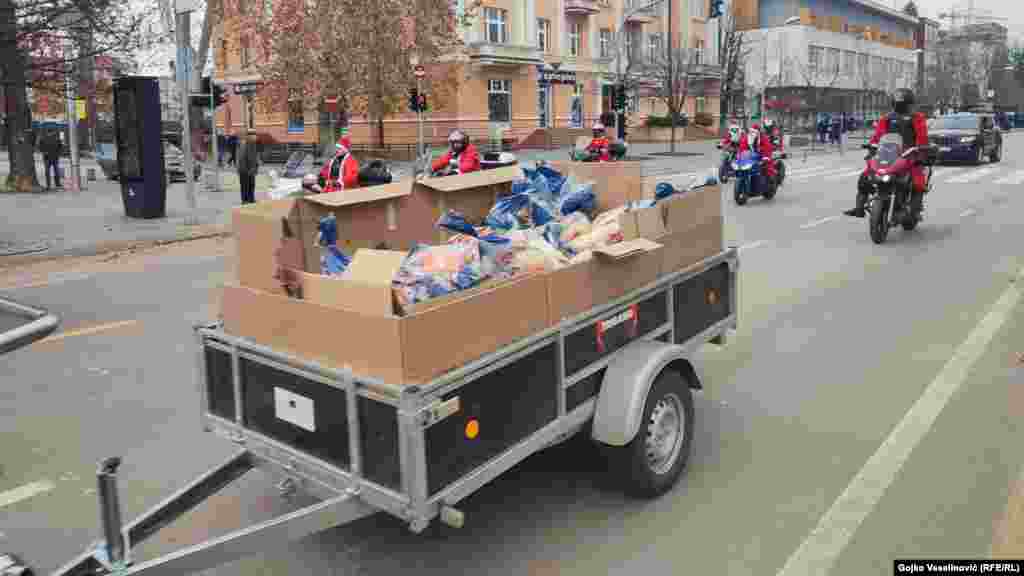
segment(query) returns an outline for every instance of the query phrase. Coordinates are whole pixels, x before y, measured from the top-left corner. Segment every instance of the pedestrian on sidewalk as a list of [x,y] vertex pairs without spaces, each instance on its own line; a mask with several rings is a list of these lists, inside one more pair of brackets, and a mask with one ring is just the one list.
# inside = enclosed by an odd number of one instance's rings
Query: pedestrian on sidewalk
[[251,203],[255,203],[255,180],[259,167],[259,160],[256,141],[253,132],[247,132],[245,140],[241,144],[237,164],[241,194],[241,200],[243,204]]
[[51,168],[53,173],[53,178],[56,188],[62,188],[59,162],[62,151],[62,143],[55,130],[49,129],[41,141],[39,146],[44,158],[44,166],[47,191],[51,189]]

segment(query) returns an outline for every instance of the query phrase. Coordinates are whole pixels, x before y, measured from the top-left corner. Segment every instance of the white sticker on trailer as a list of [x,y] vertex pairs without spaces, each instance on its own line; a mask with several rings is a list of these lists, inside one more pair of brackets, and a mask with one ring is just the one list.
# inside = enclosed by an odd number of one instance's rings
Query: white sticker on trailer
[[316,432],[315,423],[314,402],[310,399],[285,389],[274,387],[275,415],[278,419],[285,421],[311,432]]

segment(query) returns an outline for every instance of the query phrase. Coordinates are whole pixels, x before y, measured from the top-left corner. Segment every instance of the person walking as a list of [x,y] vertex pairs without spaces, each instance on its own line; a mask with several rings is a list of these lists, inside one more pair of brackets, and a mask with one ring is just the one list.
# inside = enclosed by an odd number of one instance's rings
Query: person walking
[[62,188],[59,162],[62,149],[62,143],[55,130],[50,129],[46,134],[41,141],[39,148],[43,155],[46,184],[47,191],[51,189],[51,168],[53,173],[53,178],[56,188]]
[[239,154],[237,160],[237,165],[241,194],[241,200],[243,204],[251,203],[255,203],[255,180],[259,167],[259,160],[256,143],[253,133],[249,132],[246,136],[245,141],[241,143]]

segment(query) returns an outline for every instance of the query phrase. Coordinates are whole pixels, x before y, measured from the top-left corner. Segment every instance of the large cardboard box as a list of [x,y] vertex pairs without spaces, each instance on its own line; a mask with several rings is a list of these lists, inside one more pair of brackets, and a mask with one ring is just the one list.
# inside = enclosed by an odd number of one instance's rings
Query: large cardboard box
[[[432,205],[431,226],[448,210],[455,210],[461,212],[472,222],[482,222],[494,205],[499,197],[510,193],[512,182],[523,177],[523,172],[517,165],[467,174],[437,178],[430,178],[416,181],[417,191],[423,193]],[[436,230],[434,239],[439,242],[445,242],[451,235],[445,230]]]
[[628,202],[643,199],[643,183],[641,163],[624,161],[616,162],[587,162],[555,161],[548,164],[555,170],[565,175],[571,175],[580,183],[594,181],[594,190],[597,197],[597,210],[601,212],[618,207]]
[[[350,368],[355,374],[375,378],[391,384],[406,385],[426,383],[450,370],[546,328],[547,301],[546,278],[542,275],[527,275],[493,286],[485,286],[426,303],[405,316],[379,313],[379,309],[355,309],[367,300],[342,300],[330,289],[320,291],[316,298],[335,298],[331,303],[294,299],[234,284],[225,285],[222,308],[225,331],[270,347],[339,368]],[[324,281],[343,284],[347,281],[320,278]]]
[[290,198],[244,205],[233,210],[232,219],[236,249],[236,276],[239,284],[274,293],[286,294],[275,277],[278,251],[283,248],[285,238],[292,237],[296,240],[285,248],[285,260],[304,268],[302,257],[303,248],[297,237],[300,219],[298,200]]

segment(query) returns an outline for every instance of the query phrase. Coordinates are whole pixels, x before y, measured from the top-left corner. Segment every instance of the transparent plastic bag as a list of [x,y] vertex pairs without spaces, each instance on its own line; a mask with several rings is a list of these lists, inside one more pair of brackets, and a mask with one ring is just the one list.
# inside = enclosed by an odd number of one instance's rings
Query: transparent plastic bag
[[481,265],[479,239],[464,235],[459,242],[453,242],[438,246],[418,244],[406,257],[393,282],[396,295],[400,304],[404,307],[436,297],[471,288],[479,283],[483,278]]

